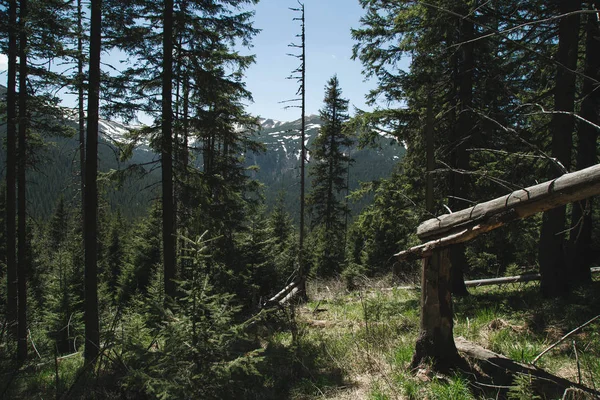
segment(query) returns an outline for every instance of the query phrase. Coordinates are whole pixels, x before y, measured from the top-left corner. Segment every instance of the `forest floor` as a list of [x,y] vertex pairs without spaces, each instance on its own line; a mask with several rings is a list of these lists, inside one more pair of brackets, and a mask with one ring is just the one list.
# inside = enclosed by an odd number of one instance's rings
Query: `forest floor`
[[[310,302],[265,313],[265,318],[248,332],[249,348],[262,347],[256,375],[246,377],[236,384],[241,387],[246,399],[340,400],[361,399],[379,400],[390,399],[533,399],[538,398],[528,377],[513,381],[510,387],[487,387],[475,383],[471,372],[454,372],[449,375],[436,374],[426,366],[416,371],[409,368],[419,328],[419,289],[394,288],[388,279],[362,281],[361,289],[347,291],[342,280],[312,281],[308,286]],[[593,284],[562,299],[546,300],[539,295],[539,283],[533,282],[471,288],[469,296],[454,299],[454,334],[516,361],[528,363],[568,332],[600,314],[600,276],[596,275]],[[0,370],[0,398],[46,399],[51,398],[121,399],[158,398],[151,395],[141,397],[123,387],[120,369],[114,368],[95,376],[81,375],[83,360],[81,351],[73,356],[42,359],[34,358],[29,365],[19,370]],[[596,320],[544,355],[536,365],[554,374],[594,389],[600,389],[600,320]],[[140,364],[140,373],[147,373],[146,369]],[[564,397],[570,399],[586,399],[586,397]]]
[[[384,289],[385,281],[369,282],[362,291],[347,292],[340,281],[312,282],[309,288],[310,302],[297,308],[295,334],[282,332],[275,338],[281,344],[295,342],[297,367],[301,372],[289,394],[292,399],[476,399],[499,398],[532,399],[536,396],[528,379],[519,379],[509,388],[494,388],[484,389],[472,383],[468,374],[458,372],[450,376],[437,375],[426,368],[412,372],[409,367],[419,328],[419,290]],[[546,348],[556,342],[565,334],[600,313],[600,280],[596,279],[592,286],[575,292],[566,299],[544,300],[539,294],[539,284],[535,282],[483,287],[470,289],[470,296],[455,299],[454,334],[519,362],[529,363]],[[541,358],[536,365],[552,373],[595,389],[600,388],[600,321],[596,321],[556,347]]]

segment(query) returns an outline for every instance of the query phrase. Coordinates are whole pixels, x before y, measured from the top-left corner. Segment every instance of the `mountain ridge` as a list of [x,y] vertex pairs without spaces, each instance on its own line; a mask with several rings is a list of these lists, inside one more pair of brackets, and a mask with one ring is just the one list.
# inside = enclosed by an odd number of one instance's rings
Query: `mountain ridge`
[[[290,121],[282,121],[270,118],[259,118],[260,128],[252,138],[265,146],[266,152],[242,154],[250,176],[262,183],[267,206],[273,206],[280,191],[284,192],[284,200],[291,215],[295,215],[299,189],[300,132],[301,118]],[[101,118],[99,122],[100,134],[99,158],[101,172],[128,168],[136,171],[119,184],[120,190],[107,190],[111,207],[121,208],[134,207],[125,214],[133,217],[143,215],[153,199],[158,198],[157,183],[161,179],[157,166],[147,167],[142,165],[159,162],[160,156],[151,149],[148,139],[137,143],[129,160],[125,162],[118,160],[119,144],[128,142],[127,134],[133,128],[139,127]],[[36,217],[47,217],[60,196],[70,199],[77,199],[79,169],[76,154],[78,147],[78,140],[74,137],[45,137],[45,147],[39,150],[41,163],[30,175],[32,182],[28,189],[29,196],[34,202],[32,212]],[[404,153],[403,148],[382,137],[378,147],[366,149],[351,148],[347,151],[354,161],[350,168],[350,191],[358,188],[360,183],[388,176]],[[322,125],[319,115],[306,115],[307,177],[307,189],[310,190],[311,146]],[[77,128],[76,118],[71,109],[65,109],[65,122],[75,133]],[[0,149],[0,163],[5,164],[5,148]],[[354,207],[355,214],[369,201]],[[5,128],[0,128],[0,135],[5,137]],[[6,88],[0,85],[0,94],[6,92]]]

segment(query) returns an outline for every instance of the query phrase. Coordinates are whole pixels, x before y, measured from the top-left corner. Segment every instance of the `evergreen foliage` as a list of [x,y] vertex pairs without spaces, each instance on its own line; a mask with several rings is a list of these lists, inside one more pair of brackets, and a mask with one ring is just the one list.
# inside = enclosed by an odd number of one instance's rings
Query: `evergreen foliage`
[[[419,242],[415,232],[420,221],[466,207],[550,177],[597,163],[600,79],[598,1],[519,2],[358,0],[366,12],[354,34],[354,55],[378,84],[368,98],[386,100],[369,112],[358,110],[351,119],[336,76],[327,81],[321,115],[302,119],[266,133],[265,147],[257,142],[261,122],[244,109],[251,98],[243,74],[254,59],[238,50],[249,45],[258,31],[252,24],[254,0],[118,0],[92,1],[90,12],[82,2],[0,0],[0,53],[9,55],[8,89],[0,88],[0,176],[0,397],[111,398],[280,398],[297,381],[320,388],[322,358],[340,356],[325,353],[323,341],[313,348],[303,334],[306,327],[296,324],[293,307],[285,312],[263,309],[266,300],[310,270],[320,277],[343,278],[349,290],[359,287],[364,276],[393,274],[401,280],[417,281],[418,262],[398,263],[392,255]],[[543,295],[558,296],[591,281],[590,269],[600,253],[599,211],[590,200],[508,225],[451,250],[455,294],[465,293],[463,278],[541,271]],[[98,136],[98,109],[126,124],[144,113],[153,119],[151,125],[131,128],[120,144]],[[287,133],[306,126],[319,123],[322,128],[281,164],[279,153],[257,157]],[[378,299],[362,301],[365,339],[388,334],[379,318],[389,311]],[[306,201],[311,213],[310,230],[305,232],[302,204],[298,231],[294,182],[312,187]],[[100,47],[127,55],[122,71],[100,69]],[[66,89],[78,92],[77,115],[61,106],[60,96]],[[89,89],[89,140],[83,141],[83,88]],[[308,179],[298,178],[297,161],[309,159]],[[292,73],[304,89],[304,39],[300,67]],[[398,322],[392,333],[402,335],[417,322]],[[531,396],[524,382],[517,381],[512,395]],[[464,380],[457,377],[450,386],[468,398]],[[533,320],[529,328],[547,334],[549,324]],[[400,311],[414,314],[417,299],[409,298]],[[562,301],[544,301],[546,313],[565,306]],[[412,352],[403,347],[394,356],[406,364]],[[380,148],[387,141],[399,144],[398,151]],[[400,71],[398,64],[409,57],[410,67]],[[82,370],[65,372],[65,365],[80,365]],[[369,181],[379,167],[386,176]],[[350,217],[348,212],[365,204],[360,214]],[[435,385],[440,397],[451,392]],[[286,185],[288,190],[274,197],[274,191]],[[97,385],[87,393],[82,382]],[[83,65],[94,62],[88,77]],[[523,302],[512,296],[505,305]],[[376,386],[372,396],[385,396]],[[599,346],[591,334],[591,350]],[[80,355],[85,340],[85,365]],[[94,18],[93,33],[86,17]],[[403,158],[388,175],[388,167]],[[321,312],[318,302],[310,315]],[[459,299],[459,307],[472,306]]]
[[347,205],[341,198],[341,194],[347,190],[349,165],[352,161],[348,155],[352,141],[344,129],[343,125],[349,118],[347,113],[349,101],[341,97],[341,90],[337,76],[333,76],[328,82],[325,88],[324,108],[319,112],[323,124],[317,137],[314,141],[311,153],[314,163],[308,172],[312,178],[311,190],[307,199],[311,214],[313,227],[318,227],[316,232],[318,245],[314,251],[316,264],[320,275],[331,275],[340,271],[340,267],[344,260],[345,240],[345,232],[344,219],[349,212]]

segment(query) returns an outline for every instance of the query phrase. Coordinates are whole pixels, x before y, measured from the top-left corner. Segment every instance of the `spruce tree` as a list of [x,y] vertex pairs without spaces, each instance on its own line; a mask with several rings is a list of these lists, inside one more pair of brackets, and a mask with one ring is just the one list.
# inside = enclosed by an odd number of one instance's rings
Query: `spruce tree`
[[[154,124],[137,132],[149,136],[152,145],[161,155],[163,210],[163,261],[165,292],[169,297],[174,295],[174,279],[177,273],[175,263],[176,209],[187,214],[178,218],[189,221],[198,233],[208,228],[213,235],[223,234],[230,246],[233,242],[233,232],[242,222],[240,205],[245,199],[242,193],[248,181],[239,154],[257,148],[248,140],[257,122],[243,111],[243,103],[250,95],[241,79],[243,72],[253,60],[253,56],[243,56],[233,49],[235,42],[246,46],[256,32],[250,24],[251,11],[240,11],[245,4],[254,4],[255,0],[237,0],[225,2],[193,1],[128,3],[114,2],[108,9],[110,22],[106,25],[114,39],[112,43],[136,59],[136,63],[130,66],[118,77],[113,80],[113,102],[107,111],[132,119],[138,111],[144,111],[154,117]],[[189,137],[196,137],[200,156],[196,166],[190,163],[192,148]],[[186,204],[182,207],[176,207],[173,194],[174,185]],[[153,27],[157,23],[163,27],[158,36]],[[135,18],[121,18],[135,14]]]
[[98,282],[97,278],[98,248],[97,240],[98,236],[97,212],[98,212],[97,170],[99,115],[100,85],[101,76],[100,71],[101,37],[102,11],[101,0],[91,0],[91,18],[89,72],[87,138],[85,171],[84,224],[85,274],[84,292],[85,296],[84,304],[85,344],[84,354],[86,363],[90,364],[95,362],[100,350],[100,333],[98,309]]
[[[596,146],[598,135],[598,129],[593,125],[598,125],[600,121],[600,92],[597,87],[597,83],[600,79],[600,23],[595,13],[586,15],[584,76],[582,88],[582,101],[579,114],[583,121],[578,122],[577,139],[577,149],[576,168],[579,170],[596,164],[598,159]],[[590,265],[593,259],[593,246],[592,233],[593,229],[592,211],[595,203],[593,197],[573,205],[571,219],[571,226],[569,254],[571,269],[569,273],[569,278],[573,285],[587,284],[591,282]],[[590,9],[600,9],[600,2],[594,1],[590,3]]]
[[288,47],[300,49],[300,54],[289,54],[300,61],[300,65],[295,69],[287,79],[292,79],[298,82],[299,86],[296,95],[300,97],[284,101],[284,103],[291,102],[300,102],[300,105],[288,106],[289,107],[297,107],[301,109],[300,146],[300,208],[299,212],[300,216],[298,260],[299,290],[301,296],[306,299],[306,280],[308,272],[306,266],[306,255],[304,243],[305,239],[305,179],[306,149],[306,121],[305,117],[306,99],[306,40],[305,17],[305,7],[303,3],[299,1],[299,8],[291,8],[289,9],[301,15],[292,19],[295,21],[300,21],[300,34],[296,35],[300,40],[300,44],[294,43],[289,44]]
[[19,109],[17,179],[18,218],[17,229],[18,242],[17,249],[18,259],[17,263],[18,295],[18,310],[17,314],[18,330],[17,359],[22,362],[27,356],[27,287],[28,265],[27,214],[26,185],[27,149],[27,141],[29,121],[28,106],[29,100],[27,83],[28,77],[28,66],[27,62],[28,52],[28,7],[28,0],[22,0],[19,4],[19,97],[18,103]]
[[[560,0],[559,5],[559,11],[562,16],[559,23],[558,38],[558,46],[556,58],[561,65],[556,71],[554,94],[554,108],[557,113],[552,115],[551,134],[551,147],[552,155],[562,167],[550,165],[549,177],[555,177],[570,170],[571,164],[572,139],[575,126],[575,120],[572,114],[574,112],[576,92],[576,77],[573,71],[577,69],[578,36],[580,20],[579,14],[574,12],[581,9],[581,0]],[[541,279],[540,284],[542,294],[547,297],[554,297],[562,295],[567,292],[566,241],[564,237],[566,218],[566,206],[561,206],[544,212],[540,234],[539,253],[539,259]]]
[[10,0],[9,5],[8,34],[8,60],[7,83],[7,132],[6,149],[7,153],[6,162],[6,226],[7,240],[6,244],[7,284],[6,319],[11,333],[16,337],[17,315],[17,244],[16,239],[17,228],[16,217],[17,213],[16,202],[16,185],[17,163],[16,153],[17,131],[17,94],[16,90],[17,58],[17,0]]
[[324,106],[320,111],[320,116],[323,123],[318,135],[313,144],[313,148],[311,152],[314,162],[310,172],[312,179],[311,191],[308,197],[308,203],[311,210],[312,222],[313,227],[317,227],[320,232],[320,245],[317,257],[319,271],[323,274],[330,275],[340,270],[340,266],[344,258],[344,226],[345,216],[349,211],[345,203],[340,198],[340,194],[347,189],[347,175],[350,159],[348,155],[352,141],[348,135],[344,132],[343,125],[349,118],[347,113],[349,101],[343,98],[338,79],[335,75],[328,82],[325,88]]

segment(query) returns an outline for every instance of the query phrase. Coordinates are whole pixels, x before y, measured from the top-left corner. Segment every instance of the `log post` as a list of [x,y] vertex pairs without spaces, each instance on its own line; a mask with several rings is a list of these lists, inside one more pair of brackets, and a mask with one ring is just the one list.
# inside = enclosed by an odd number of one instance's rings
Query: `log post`
[[448,247],[435,249],[430,256],[423,259],[421,290],[421,304],[420,331],[411,365],[414,368],[425,362],[434,362],[434,367],[442,369],[453,366],[460,360],[453,337],[453,315],[451,290],[451,266]]

